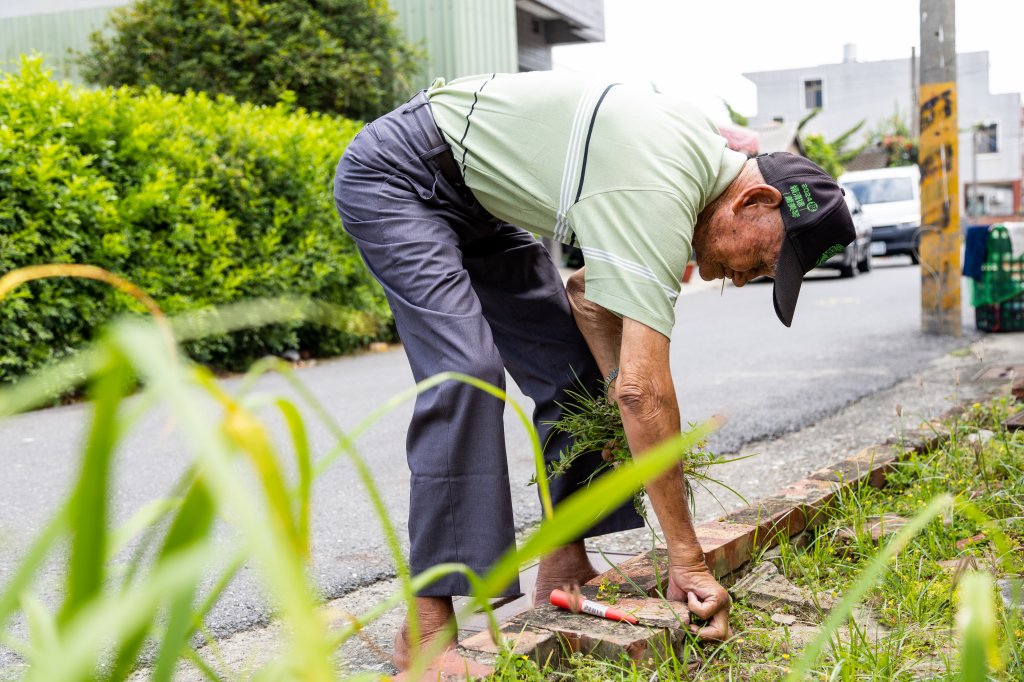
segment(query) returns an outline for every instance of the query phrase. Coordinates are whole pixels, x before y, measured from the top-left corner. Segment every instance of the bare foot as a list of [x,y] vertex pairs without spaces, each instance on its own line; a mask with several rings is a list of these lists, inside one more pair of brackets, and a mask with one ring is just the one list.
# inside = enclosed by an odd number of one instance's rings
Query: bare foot
[[534,605],[546,604],[552,590],[562,588],[580,586],[598,575],[591,563],[587,554],[583,540],[561,548],[543,557],[540,561],[534,595]]
[[[464,682],[481,678],[490,678],[495,670],[491,667],[459,655],[453,650],[448,650],[432,660],[427,668],[420,673],[415,679],[421,682],[455,681]],[[392,678],[396,682],[415,682],[410,671],[406,671]]]
[[429,651],[434,644],[441,641],[446,643],[433,654],[440,657],[455,646],[454,635],[455,630],[453,621],[454,613],[451,597],[417,597],[415,601],[418,615],[419,631],[419,641],[415,643],[410,641],[409,624],[408,616],[396,635],[393,662],[400,671],[406,671],[410,666],[415,656],[425,649]]

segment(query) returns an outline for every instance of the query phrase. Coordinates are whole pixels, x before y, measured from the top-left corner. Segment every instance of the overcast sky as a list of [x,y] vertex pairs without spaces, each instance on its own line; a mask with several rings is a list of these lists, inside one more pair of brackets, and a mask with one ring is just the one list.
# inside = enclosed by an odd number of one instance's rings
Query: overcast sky
[[[660,90],[686,95],[718,118],[724,115],[720,102],[724,98],[737,110],[748,115],[756,113],[756,88],[740,74],[747,72],[806,67],[843,61],[843,44],[855,44],[858,62],[909,57],[913,46],[919,48],[919,0],[803,0],[799,2],[773,2],[769,0],[605,0],[606,43],[558,47],[554,51],[555,69],[598,74],[614,79],[638,79],[654,82]],[[989,50],[991,92],[1024,92],[1024,0],[961,0],[957,3],[956,34],[957,52]]]

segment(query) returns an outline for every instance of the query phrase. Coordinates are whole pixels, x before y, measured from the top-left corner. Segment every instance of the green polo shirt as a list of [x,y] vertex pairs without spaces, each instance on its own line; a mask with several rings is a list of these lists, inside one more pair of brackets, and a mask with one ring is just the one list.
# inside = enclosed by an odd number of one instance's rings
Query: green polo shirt
[[684,268],[691,255],[691,239],[697,215],[737,177],[746,157],[728,149],[716,126],[693,105],[643,86],[592,81],[554,71],[514,74],[495,74],[435,82],[428,93],[435,121],[449,143],[469,189],[492,215],[537,234],[570,244],[574,236],[586,259],[586,298],[620,316],[630,317],[669,337],[674,323],[674,308]]

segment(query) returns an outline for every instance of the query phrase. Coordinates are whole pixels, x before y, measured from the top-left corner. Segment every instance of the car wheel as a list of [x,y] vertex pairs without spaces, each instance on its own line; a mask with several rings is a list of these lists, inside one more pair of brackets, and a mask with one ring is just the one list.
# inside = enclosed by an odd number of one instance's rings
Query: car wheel
[[917,265],[920,263],[920,259],[919,254],[916,248],[909,253],[913,265]]
[[863,259],[857,265],[857,269],[862,273],[869,273],[873,268],[872,256],[871,256],[870,252],[866,252]]
[[839,268],[840,278],[854,278],[858,273],[858,269],[857,264],[855,261],[847,265],[845,264]]

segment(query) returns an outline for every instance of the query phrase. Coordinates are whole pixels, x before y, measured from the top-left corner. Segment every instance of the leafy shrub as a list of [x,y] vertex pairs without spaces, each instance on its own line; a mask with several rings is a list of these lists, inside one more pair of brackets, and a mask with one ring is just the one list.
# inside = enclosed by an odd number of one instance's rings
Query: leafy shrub
[[241,100],[270,105],[288,97],[307,109],[368,120],[388,111],[411,91],[410,80],[418,73],[417,51],[401,37],[386,2],[376,0],[200,0],[139,0],[110,14],[112,31],[92,35],[92,49],[82,60],[86,79],[105,86],[156,86],[168,92],[182,93],[192,90],[231,95]]
[[[390,315],[382,294],[367,272],[333,209],[331,183],[335,163],[358,127],[353,122],[290,109],[282,103],[271,109],[198,94],[177,96],[150,89],[141,94],[126,89],[90,91],[53,83],[37,61],[25,61],[20,73],[0,78],[0,274],[25,265],[48,263],[86,263],[103,267],[139,285],[169,313],[209,308],[215,304],[287,294],[323,300],[350,310],[344,332],[299,322],[206,338],[187,345],[192,358],[221,368],[240,369],[259,356],[297,348],[319,355],[339,353],[389,334]],[[92,338],[99,325],[117,313],[140,309],[129,298],[99,284],[77,280],[50,280],[21,287],[0,305],[0,383],[72,352]]]

